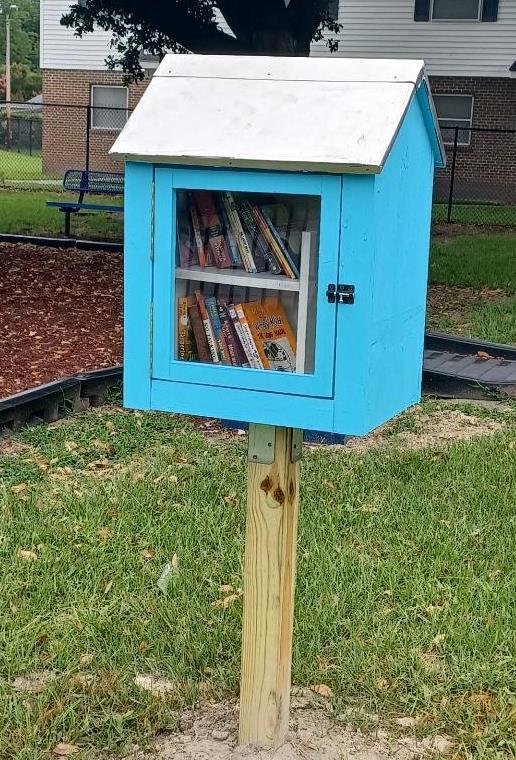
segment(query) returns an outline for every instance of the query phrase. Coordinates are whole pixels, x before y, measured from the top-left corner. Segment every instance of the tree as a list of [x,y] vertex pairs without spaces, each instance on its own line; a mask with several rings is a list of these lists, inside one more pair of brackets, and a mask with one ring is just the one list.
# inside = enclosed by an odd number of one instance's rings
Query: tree
[[[13,101],[18,101],[22,102],[31,98],[35,95],[41,92],[42,84],[42,77],[40,71],[35,71],[25,64],[21,63],[13,63],[11,66],[11,97]],[[0,100],[5,99],[6,95],[6,85],[5,66],[0,65]]]
[[34,70],[39,68],[39,5],[38,0],[0,0],[0,7],[2,11],[0,18],[0,60],[5,61],[5,17],[12,4],[16,4],[18,8],[14,11],[10,11],[11,23],[11,59],[13,63],[23,64]]
[[[62,24],[74,28],[78,36],[92,32],[95,26],[111,32],[113,54],[109,56],[107,63],[110,68],[121,66],[129,79],[142,79],[143,73],[140,63],[141,51],[160,56],[166,51],[223,54],[309,55],[310,41],[324,39],[326,30],[333,34],[340,30],[335,11],[338,4],[335,0],[79,0],[61,20]],[[327,38],[326,42],[332,52],[338,47],[335,39]]]

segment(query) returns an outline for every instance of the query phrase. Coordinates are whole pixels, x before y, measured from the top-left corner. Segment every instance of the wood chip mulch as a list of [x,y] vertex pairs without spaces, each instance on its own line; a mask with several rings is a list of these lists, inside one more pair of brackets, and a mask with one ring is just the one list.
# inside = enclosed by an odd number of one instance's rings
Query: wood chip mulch
[[0,243],[0,398],[55,380],[81,372],[114,365],[122,362],[122,255],[117,253],[50,248],[30,245]]

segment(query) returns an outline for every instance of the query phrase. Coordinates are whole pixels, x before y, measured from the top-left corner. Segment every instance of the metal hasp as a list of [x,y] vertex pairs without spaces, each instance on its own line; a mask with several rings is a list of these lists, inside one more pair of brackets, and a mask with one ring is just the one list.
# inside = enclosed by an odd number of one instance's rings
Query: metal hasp
[[338,284],[337,289],[337,302],[341,304],[345,304],[350,305],[354,304],[355,298],[355,286],[348,284]]
[[335,303],[336,301],[336,285],[332,283],[330,283],[327,287],[326,296],[329,303]]
[[330,283],[327,287],[326,295],[329,303],[349,304],[350,305],[354,303],[355,297],[355,285],[341,284],[335,285],[334,283]]
[[[276,427],[267,425],[257,424],[250,424],[248,434],[248,462],[264,464],[271,464],[275,461],[276,435]],[[291,462],[295,463],[301,459],[302,451],[303,431],[300,429],[293,429],[291,451]]]

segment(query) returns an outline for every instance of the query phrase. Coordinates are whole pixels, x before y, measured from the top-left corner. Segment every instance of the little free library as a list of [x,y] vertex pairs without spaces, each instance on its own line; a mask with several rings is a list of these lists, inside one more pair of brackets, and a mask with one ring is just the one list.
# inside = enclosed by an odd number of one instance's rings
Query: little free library
[[445,165],[444,150],[422,61],[313,58],[166,55],[112,149],[112,156],[125,161],[124,403],[128,407],[238,420],[250,423],[240,718],[240,742],[275,748],[285,740],[288,723],[298,490],[299,430],[306,429],[361,436],[420,400],[432,197],[434,169]]
[[126,162],[124,399],[127,406],[356,435],[364,434],[420,399],[432,192],[434,167],[444,165],[444,154],[422,61],[167,55],[158,68],[148,88],[110,152]]

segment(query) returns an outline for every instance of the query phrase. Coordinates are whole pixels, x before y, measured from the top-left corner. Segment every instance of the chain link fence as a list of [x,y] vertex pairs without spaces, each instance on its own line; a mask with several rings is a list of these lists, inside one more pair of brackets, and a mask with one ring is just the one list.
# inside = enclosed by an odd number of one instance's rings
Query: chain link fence
[[[78,193],[67,192],[63,187],[63,178],[68,169],[108,172],[122,172],[124,168],[109,157],[109,150],[130,114],[130,109],[108,104],[86,105],[55,103],[24,104],[0,102],[0,234],[59,236],[64,235],[64,216],[58,208],[46,206],[47,201],[78,201]],[[82,210],[72,216],[72,237],[118,241],[122,239],[123,215],[119,213]],[[121,196],[96,196],[92,194],[85,197],[84,202],[117,205],[123,205]]]
[[[109,150],[130,114],[130,109],[107,103],[80,105],[68,103],[29,103],[25,104],[0,102],[0,233],[46,235],[63,235],[64,220],[58,209],[45,206],[47,201],[62,198],[77,201],[77,197],[65,192],[61,183],[67,169],[119,172],[123,169],[109,157]],[[516,130],[457,126],[450,126],[442,130],[447,153],[447,168],[436,172],[433,221],[437,223],[461,223],[466,225],[516,227]],[[82,211],[74,216],[72,234],[103,239],[122,239],[122,215]]]
[[506,227],[516,227],[516,130],[510,129],[455,126],[441,129],[447,153],[447,169],[436,171],[433,222],[444,223],[459,223],[467,225]]

